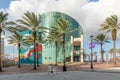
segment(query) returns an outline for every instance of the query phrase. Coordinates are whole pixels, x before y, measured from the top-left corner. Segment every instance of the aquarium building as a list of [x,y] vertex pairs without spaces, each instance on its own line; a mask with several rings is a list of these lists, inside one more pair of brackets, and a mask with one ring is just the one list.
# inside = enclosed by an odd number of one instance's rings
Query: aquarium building
[[[50,28],[52,25],[53,27],[53,25],[58,18],[62,18],[65,19],[71,24],[70,27],[74,29],[75,28],[79,29],[71,33],[68,33],[65,37],[66,42],[65,47],[65,53],[66,61],[69,62],[83,62],[83,50],[84,52],[83,45],[83,31],[81,25],[73,18],[66,14],[59,12],[48,12],[41,15],[41,25],[45,27]],[[40,44],[42,48],[41,48],[42,50],[40,52],[39,63],[42,64],[46,64],[55,63],[55,46],[54,42],[53,44],[47,44],[46,46],[46,43],[38,43]],[[27,58],[28,54],[29,53],[32,48],[33,50],[33,45],[29,45],[28,47],[27,45],[27,49],[25,46],[21,48],[21,56],[22,54],[23,58],[21,58],[21,63],[30,63],[32,64],[34,62],[33,55],[32,53],[29,57],[29,59]],[[63,61],[63,57],[61,45],[59,45],[58,50],[58,54],[57,59],[58,63],[64,62]],[[29,35],[30,32],[28,31],[23,31],[22,34],[24,36]],[[46,36],[42,35],[42,38],[46,38],[48,34],[46,32]]]

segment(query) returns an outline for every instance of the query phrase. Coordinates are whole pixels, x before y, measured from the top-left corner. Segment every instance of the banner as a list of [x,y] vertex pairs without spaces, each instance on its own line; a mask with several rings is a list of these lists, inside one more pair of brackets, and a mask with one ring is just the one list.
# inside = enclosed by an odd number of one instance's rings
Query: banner
[[94,48],[96,43],[95,42],[91,42],[89,45],[89,49]]

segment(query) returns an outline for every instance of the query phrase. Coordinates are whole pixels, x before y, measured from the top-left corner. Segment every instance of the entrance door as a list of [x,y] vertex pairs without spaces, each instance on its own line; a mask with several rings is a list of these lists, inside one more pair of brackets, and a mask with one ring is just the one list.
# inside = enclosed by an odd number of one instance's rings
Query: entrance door
[[74,56],[74,62],[79,62],[80,61],[79,56]]

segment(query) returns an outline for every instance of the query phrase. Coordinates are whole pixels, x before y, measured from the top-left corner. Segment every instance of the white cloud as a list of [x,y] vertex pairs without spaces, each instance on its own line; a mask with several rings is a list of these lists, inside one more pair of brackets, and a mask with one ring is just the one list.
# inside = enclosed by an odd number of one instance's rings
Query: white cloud
[[119,19],[120,17],[120,8],[118,7],[120,7],[119,3],[120,5],[120,0],[99,0],[99,2],[92,2],[88,3],[87,1],[89,0],[28,0],[30,1],[26,0],[20,0],[16,1],[11,1],[9,8],[6,10],[10,15],[9,14],[9,19],[11,20],[15,20],[19,18],[23,15],[23,13],[27,11],[31,11],[42,14],[42,13],[50,11],[57,11],[65,13],[69,15],[78,21],[82,27],[84,32],[85,38],[87,38],[91,35],[95,35],[93,34],[98,33],[98,29],[100,24],[103,23],[106,17],[116,14],[114,15],[118,15]]

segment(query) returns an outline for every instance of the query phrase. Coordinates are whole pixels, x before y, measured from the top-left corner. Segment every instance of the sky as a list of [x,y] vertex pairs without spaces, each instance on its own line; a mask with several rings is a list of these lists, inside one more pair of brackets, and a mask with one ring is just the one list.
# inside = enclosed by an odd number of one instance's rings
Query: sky
[[8,8],[11,0],[0,0],[0,8]]
[[[84,33],[84,45],[85,51],[86,53],[90,53],[89,45],[90,41],[90,37],[88,37],[92,35],[95,36],[100,32],[98,31],[100,24],[102,24],[106,18],[112,15],[117,15],[120,20],[120,0],[0,0],[0,10],[5,12],[9,13],[8,19],[13,21],[21,17],[26,11],[31,11],[40,14],[42,14],[46,12],[55,11],[61,12],[66,14],[72,17],[80,24],[83,29]],[[7,55],[10,51],[12,53],[13,50],[10,48],[14,48],[9,46],[7,42],[7,39],[5,39],[5,52]],[[104,49],[107,51],[111,48],[112,48],[112,40],[111,43],[107,44],[104,45],[103,48]],[[99,45],[95,45],[97,46],[92,50],[100,53],[100,47]],[[120,44],[119,34],[118,32],[117,47],[117,49],[120,49],[119,42]],[[109,33],[106,35],[109,37],[111,37]],[[6,36],[9,36],[9,34],[6,34]],[[17,51],[14,52],[17,53]]]

